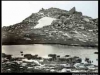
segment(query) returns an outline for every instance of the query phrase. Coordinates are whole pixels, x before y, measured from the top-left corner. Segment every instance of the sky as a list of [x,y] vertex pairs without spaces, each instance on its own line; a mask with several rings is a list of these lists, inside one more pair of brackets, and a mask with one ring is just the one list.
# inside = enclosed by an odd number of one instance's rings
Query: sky
[[15,24],[20,22],[29,16],[33,13],[39,12],[38,11],[42,8],[47,9],[53,7],[62,9],[66,10],[70,10],[71,8],[76,7],[76,10],[82,12],[84,16],[85,15],[86,15],[93,18],[98,18],[98,1],[2,1],[2,26],[7,26]]

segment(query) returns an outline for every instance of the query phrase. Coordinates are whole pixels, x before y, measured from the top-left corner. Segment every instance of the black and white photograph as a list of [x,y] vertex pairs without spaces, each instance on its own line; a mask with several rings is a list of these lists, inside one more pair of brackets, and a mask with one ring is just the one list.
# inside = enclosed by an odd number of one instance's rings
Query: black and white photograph
[[2,13],[1,38],[2,42],[1,43],[1,72],[4,73],[98,73],[98,1],[2,1],[2,9]]

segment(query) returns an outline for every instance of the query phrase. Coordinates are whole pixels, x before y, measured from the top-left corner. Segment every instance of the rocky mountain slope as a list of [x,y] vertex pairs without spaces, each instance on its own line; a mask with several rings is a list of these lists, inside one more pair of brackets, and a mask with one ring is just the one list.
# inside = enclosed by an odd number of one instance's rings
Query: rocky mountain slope
[[[9,44],[7,45],[16,44],[33,44],[37,43],[48,44],[60,44],[80,46],[89,46],[93,47],[98,46],[98,19],[94,19],[90,17],[86,16],[83,15],[82,12],[78,12],[74,6],[70,11],[69,9],[69,11],[56,8],[43,9],[43,8],[38,12],[37,13],[33,13],[28,17],[21,22],[14,25],[7,26],[2,28],[2,44]],[[44,25],[42,26],[38,27],[40,26],[38,25]],[[47,19],[44,19],[45,18]]]

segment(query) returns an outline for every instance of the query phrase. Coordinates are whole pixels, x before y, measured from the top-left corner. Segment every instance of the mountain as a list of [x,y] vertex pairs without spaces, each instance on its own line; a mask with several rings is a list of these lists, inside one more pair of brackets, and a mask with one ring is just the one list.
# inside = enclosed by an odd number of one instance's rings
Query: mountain
[[37,43],[44,44],[60,44],[67,45],[82,46],[93,47],[97,47],[98,45],[98,18],[96,19],[90,18],[92,17],[85,16],[81,13],[83,12],[76,11],[76,8],[74,7],[70,10],[69,11],[51,7],[52,8],[47,9],[43,9],[43,8],[36,13],[33,13],[28,17],[21,22],[14,25],[6,26],[2,27],[2,44],[4,45],[23,44],[39,44]]

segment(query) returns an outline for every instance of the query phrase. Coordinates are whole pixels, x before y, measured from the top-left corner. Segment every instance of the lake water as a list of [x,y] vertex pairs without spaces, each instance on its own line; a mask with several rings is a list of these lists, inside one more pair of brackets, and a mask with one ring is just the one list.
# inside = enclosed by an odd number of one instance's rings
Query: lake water
[[38,54],[38,55],[43,57],[48,55],[49,54],[56,54],[62,56],[68,55],[73,56],[78,56],[82,58],[83,59],[85,59],[87,57],[91,59],[91,60],[95,62],[95,64],[98,64],[98,61],[95,59],[98,59],[98,55],[96,54],[94,54],[94,52],[98,52],[98,49],[94,48],[90,48],[78,47],[71,46],[61,45],[55,45],[41,44],[36,44],[32,45],[3,45],[2,48],[2,53],[10,54],[14,56],[15,57],[20,57],[21,56],[20,51],[23,51],[23,54],[30,54],[35,55],[33,54]]

